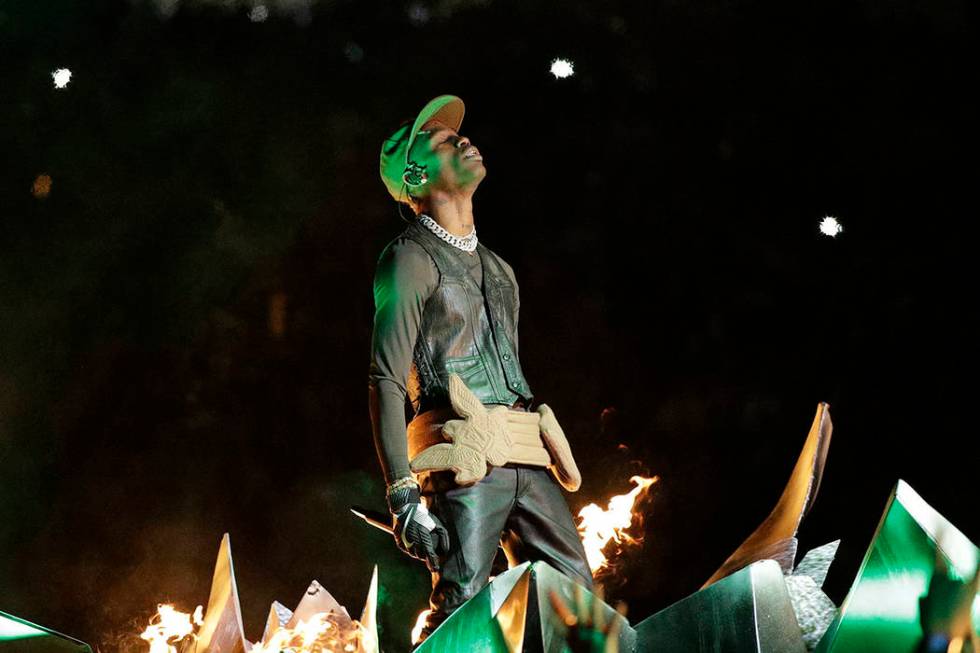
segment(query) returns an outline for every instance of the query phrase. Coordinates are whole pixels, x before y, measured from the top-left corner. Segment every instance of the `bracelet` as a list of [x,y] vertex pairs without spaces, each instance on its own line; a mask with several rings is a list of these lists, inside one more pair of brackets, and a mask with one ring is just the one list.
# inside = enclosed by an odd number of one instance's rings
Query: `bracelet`
[[388,496],[400,490],[407,488],[419,488],[419,485],[413,477],[404,477],[394,481],[388,485],[386,493]]

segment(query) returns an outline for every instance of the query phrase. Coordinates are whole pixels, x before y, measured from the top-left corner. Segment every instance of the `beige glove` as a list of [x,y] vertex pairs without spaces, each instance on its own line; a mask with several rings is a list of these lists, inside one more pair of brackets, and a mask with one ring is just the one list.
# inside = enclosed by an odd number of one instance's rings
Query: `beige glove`
[[456,484],[465,485],[476,483],[486,475],[488,461],[492,465],[501,466],[507,463],[512,445],[512,441],[507,428],[507,408],[503,406],[487,409],[455,373],[449,376],[449,397],[453,410],[464,419],[448,420],[441,430],[449,442],[430,446],[420,453],[411,461],[410,466],[414,473],[451,469],[455,471]]
[[536,410],[541,415],[540,422],[541,437],[550,453],[554,463],[550,468],[558,482],[569,492],[574,492],[578,490],[581,484],[581,475],[574,460],[569,443],[553,412],[547,404],[540,404]]

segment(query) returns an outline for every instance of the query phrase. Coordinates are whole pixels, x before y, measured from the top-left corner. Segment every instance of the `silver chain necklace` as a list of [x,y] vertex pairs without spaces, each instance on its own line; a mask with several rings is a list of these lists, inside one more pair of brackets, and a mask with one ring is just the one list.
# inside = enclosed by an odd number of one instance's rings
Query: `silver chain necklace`
[[419,221],[435,235],[441,239],[459,249],[467,252],[471,252],[476,249],[478,243],[475,226],[468,236],[460,237],[456,236],[450,233],[429,216],[422,213],[419,217]]

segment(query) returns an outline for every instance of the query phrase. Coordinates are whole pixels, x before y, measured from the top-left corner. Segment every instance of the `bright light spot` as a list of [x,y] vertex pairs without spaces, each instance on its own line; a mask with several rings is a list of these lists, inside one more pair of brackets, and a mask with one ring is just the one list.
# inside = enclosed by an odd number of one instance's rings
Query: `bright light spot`
[[826,216],[821,222],[819,226],[820,232],[831,237],[835,237],[843,231],[843,227],[834,216]]
[[418,616],[415,624],[411,632],[411,640],[412,644],[417,643],[421,637],[422,631],[425,625],[427,616],[430,614],[431,610],[427,609],[421,612]]
[[253,22],[264,22],[268,17],[269,13],[268,9],[265,5],[259,4],[252,8],[249,13],[249,19]]
[[574,69],[573,64],[571,61],[564,59],[554,59],[551,64],[550,72],[554,75],[556,79],[566,78],[574,74]]
[[55,88],[62,89],[66,87],[70,80],[72,74],[70,70],[65,68],[58,69],[52,72]]

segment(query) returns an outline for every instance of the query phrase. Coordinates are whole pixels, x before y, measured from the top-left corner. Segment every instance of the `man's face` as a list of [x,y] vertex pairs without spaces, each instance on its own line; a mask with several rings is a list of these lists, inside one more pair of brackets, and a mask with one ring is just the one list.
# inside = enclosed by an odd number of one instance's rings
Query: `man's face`
[[426,166],[428,181],[423,192],[436,188],[452,192],[476,187],[487,173],[480,152],[471,144],[469,140],[438,120],[430,120],[422,128],[413,145],[409,159]]

